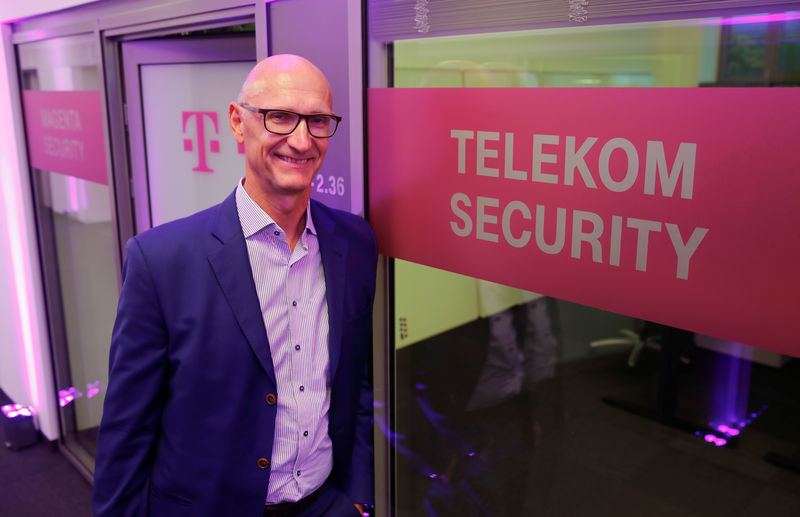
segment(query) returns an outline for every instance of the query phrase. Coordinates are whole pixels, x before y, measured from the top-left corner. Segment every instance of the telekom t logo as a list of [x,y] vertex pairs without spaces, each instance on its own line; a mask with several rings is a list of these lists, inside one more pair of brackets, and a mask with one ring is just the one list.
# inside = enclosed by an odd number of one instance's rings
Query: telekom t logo
[[[182,130],[185,135],[187,128],[187,122],[194,117],[195,121],[195,139],[187,138],[183,140],[183,150],[190,152],[194,150],[196,144],[198,160],[197,166],[191,170],[201,172],[214,172],[207,164],[205,125],[204,122],[206,116],[212,121],[215,135],[219,135],[218,120],[218,116],[216,112],[210,111],[182,111]],[[220,153],[220,141],[216,139],[212,139],[208,141],[208,150],[212,153]],[[238,154],[244,154],[244,146],[239,143],[238,148]]]

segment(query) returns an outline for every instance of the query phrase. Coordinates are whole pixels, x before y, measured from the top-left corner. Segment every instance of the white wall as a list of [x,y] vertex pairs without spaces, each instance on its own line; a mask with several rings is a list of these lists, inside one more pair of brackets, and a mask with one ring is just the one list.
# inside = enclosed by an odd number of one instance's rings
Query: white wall
[[17,21],[21,19],[85,4],[91,3],[97,0],[4,0],[0,6],[0,22],[6,22]]

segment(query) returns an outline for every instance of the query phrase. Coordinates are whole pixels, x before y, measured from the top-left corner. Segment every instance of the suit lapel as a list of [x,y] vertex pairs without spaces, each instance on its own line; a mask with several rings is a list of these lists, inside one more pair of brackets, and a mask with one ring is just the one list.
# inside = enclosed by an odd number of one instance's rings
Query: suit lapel
[[212,233],[221,243],[220,247],[208,255],[208,259],[223,292],[253,352],[272,382],[276,382],[266,331],[254,282],[245,240],[242,232],[237,211],[234,192],[219,207],[216,217],[212,223]]
[[326,286],[326,297],[329,320],[329,336],[330,378],[334,377],[341,353],[343,324],[342,319],[346,278],[346,263],[348,244],[345,236],[335,234],[336,224],[325,207],[311,199],[311,213],[318,236]]

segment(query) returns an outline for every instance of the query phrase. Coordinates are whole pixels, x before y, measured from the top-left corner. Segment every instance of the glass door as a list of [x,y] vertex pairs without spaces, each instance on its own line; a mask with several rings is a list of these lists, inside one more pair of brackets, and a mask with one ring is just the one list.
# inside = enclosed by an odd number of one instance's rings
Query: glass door
[[230,133],[227,119],[228,103],[236,99],[244,79],[256,61],[256,46],[253,32],[232,33],[141,40],[123,43],[122,50],[126,104],[129,128],[130,161],[137,233],[162,223],[185,216],[220,202],[234,189],[244,170],[243,152]]
[[[393,497],[385,512],[399,516],[680,515],[790,515],[800,504],[796,491],[787,488],[797,482],[797,435],[798,359],[735,343],[405,260],[387,259],[391,383],[384,429],[393,448],[390,476]],[[443,31],[487,25],[478,6],[462,18],[435,11],[435,3],[419,2],[402,16],[373,2],[377,16],[370,19],[372,86],[402,88],[537,88],[666,87],[689,88],[742,84],[796,86],[796,19],[792,13],[725,19],[656,21],[428,37],[424,34],[437,26]],[[436,117],[436,106],[431,105],[429,118],[398,127],[386,118],[369,130],[404,137]],[[531,270],[506,271],[505,277],[532,275]],[[454,231],[464,230],[463,221],[452,216]],[[476,257],[458,259],[478,270]],[[411,226],[416,237],[427,228]],[[490,118],[485,131],[497,130]],[[454,214],[466,214],[466,202]],[[580,102],[563,108],[581,110]],[[545,248],[554,237],[547,232]]]
[[108,351],[118,294],[118,263],[116,253],[115,218],[109,184],[111,177],[106,165],[98,49],[92,34],[86,34],[17,45],[33,185],[58,396],[62,436],[66,448],[87,472],[91,472],[107,377]]

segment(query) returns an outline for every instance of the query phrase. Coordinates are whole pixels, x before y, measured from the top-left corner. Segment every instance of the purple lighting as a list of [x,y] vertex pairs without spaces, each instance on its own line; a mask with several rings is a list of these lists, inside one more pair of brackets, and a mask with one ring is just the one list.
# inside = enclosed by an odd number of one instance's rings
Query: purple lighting
[[[42,399],[39,389],[40,383],[37,367],[39,360],[37,352],[38,337],[36,326],[36,312],[33,294],[33,278],[28,265],[34,263],[28,252],[28,243],[25,232],[27,227],[24,219],[23,190],[19,182],[16,169],[12,164],[12,156],[0,156],[0,192],[2,196],[2,209],[5,213],[6,231],[12,274],[12,292],[16,299],[18,332],[24,360],[26,382],[32,406],[42,407]],[[8,120],[0,120],[0,133],[4,136],[11,134],[10,124],[6,127],[1,126]]]
[[32,408],[18,404],[6,404],[0,408],[5,416],[10,419],[20,416],[32,416],[33,412]]
[[78,398],[84,395],[81,392],[76,390],[75,387],[69,387],[71,388],[59,390],[59,406],[63,408],[77,398]]
[[98,380],[91,383],[87,384],[87,398],[92,398],[97,395],[100,391],[100,381]]
[[70,204],[71,212],[78,212],[80,207],[78,198],[77,187],[77,180],[71,176],[67,178],[68,182],[70,199]]
[[723,438],[718,437],[712,434],[706,434],[704,438],[707,443],[709,443],[713,444],[718,447],[723,446],[727,444],[727,440]]
[[736,436],[740,434],[740,430],[723,424],[716,427],[716,429],[722,433],[726,434],[728,436]]
[[709,20],[704,20],[698,23],[705,25],[733,25],[757,23],[766,23],[796,20],[800,19],[800,12],[785,12],[787,13],[762,14],[743,16],[724,18]]

